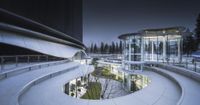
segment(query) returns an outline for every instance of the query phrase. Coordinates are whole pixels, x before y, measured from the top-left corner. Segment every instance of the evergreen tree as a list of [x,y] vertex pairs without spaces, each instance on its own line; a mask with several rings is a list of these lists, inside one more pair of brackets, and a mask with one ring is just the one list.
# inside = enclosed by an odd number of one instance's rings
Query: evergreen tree
[[105,53],[104,47],[104,43],[102,41],[101,43],[100,50],[101,54]]
[[115,52],[115,44],[116,43],[112,42],[112,51],[111,49],[112,52],[110,53],[114,54]]
[[93,50],[93,46],[94,48],[93,44],[93,42],[90,47],[90,53],[94,53]]
[[200,12],[199,14],[196,21],[197,21],[196,25],[195,34],[197,44],[200,44]]
[[96,43],[94,44],[93,53],[98,53],[98,49]]
[[109,47],[109,54],[112,54],[113,53],[113,49],[111,44]]
[[191,53],[197,49],[197,45],[195,39],[192,35],[192,34],[188,28],[186,31],[186,34],[184,35],[186,35],[183,39],[183,52],[188,55],[192,54]]
[[109,53],[109,47],[107,43],[106,43],[104,47],[104,53],[107,53],[105,54]]
[[122,42],[121,40],[120,42],[119,49],[119,53],[122,54],[123,47]]
[[119,53],[119,49],[118,42],[116,42],[115,49],[115,53],[118,54]]

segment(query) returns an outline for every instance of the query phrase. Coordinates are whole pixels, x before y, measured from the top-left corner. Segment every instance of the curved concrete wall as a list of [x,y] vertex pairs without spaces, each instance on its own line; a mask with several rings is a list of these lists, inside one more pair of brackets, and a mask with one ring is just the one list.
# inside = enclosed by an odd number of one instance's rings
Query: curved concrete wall
[[67,58],[73,57],[77,52],[82,50],[83,49],[76,48],[68,45],[45,40],[37,38],[31,37],[28,35],[23,35],[21,34],[8,31],[2,31],[1,29],[0,34],[0,43],[9,44],[7,45],[12,45],[28,49],[45,54],[58,57]]

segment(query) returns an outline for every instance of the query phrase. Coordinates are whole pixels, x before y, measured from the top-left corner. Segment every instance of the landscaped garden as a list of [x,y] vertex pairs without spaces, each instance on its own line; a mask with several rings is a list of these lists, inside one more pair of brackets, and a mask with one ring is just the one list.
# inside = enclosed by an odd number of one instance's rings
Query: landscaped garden
[[98,82],[89,82],[88,84],[88,88],[86,92],[82,97],[81,95],[81,99],[91,99],[95,100],[100,99],[101,93],[102,87],[101,89],[101,84]]

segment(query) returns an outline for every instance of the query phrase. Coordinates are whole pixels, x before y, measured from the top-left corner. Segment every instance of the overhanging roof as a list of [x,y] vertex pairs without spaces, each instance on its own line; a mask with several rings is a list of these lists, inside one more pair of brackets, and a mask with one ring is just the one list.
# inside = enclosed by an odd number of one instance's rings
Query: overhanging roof
[[126,39],[127,37],[134,36],[142,35],[143,36],[153,36],[160,35],[158,36],[171,35],[182,35],[184,32],[186,28],[181,26],[178,26],[176,27],[159,28],[151,29],[146,29],[139,31],[136,33],[131,33],[123,34],[118,37],[120,39]]
[[[30,30],[34,32],[41,33],[47,36],[56,37],[54,38],[60,39],[73,43],[74,45],[78,45],[79,46],[74,46],[80,48],[85,49],[85,47],[83,43],[73,38],[72,37],[61,32],[51,28],[45,25],[44,25],[32,20],[18,15],[10,12],[6,10],[0,8],[0,22],[3,23],[4,23],[18,27],[20,27],[25,29]],[[2,28],[1,26],[1,29],[5,29],[7,28]],[[15,31],[14,29],[13,31]]]

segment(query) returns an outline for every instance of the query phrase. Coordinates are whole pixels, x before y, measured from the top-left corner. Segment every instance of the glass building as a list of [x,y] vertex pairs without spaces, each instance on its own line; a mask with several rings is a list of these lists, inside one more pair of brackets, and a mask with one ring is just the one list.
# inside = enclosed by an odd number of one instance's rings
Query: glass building
[[143,68],[144,63],[149,61],[154,62],[181,62],[182,54],[182,36],[185,32],[185,28],[183,27],[170,27],[170,28],[150,29],[143,30],[138,32],[139,33],[133,33],[123,34],[119,36],[119,38],[123,43],[123,55],[122,60],[123,60],[122,64],[122,68],[126,70],[142,70]]

